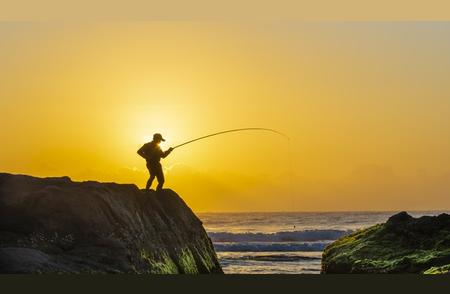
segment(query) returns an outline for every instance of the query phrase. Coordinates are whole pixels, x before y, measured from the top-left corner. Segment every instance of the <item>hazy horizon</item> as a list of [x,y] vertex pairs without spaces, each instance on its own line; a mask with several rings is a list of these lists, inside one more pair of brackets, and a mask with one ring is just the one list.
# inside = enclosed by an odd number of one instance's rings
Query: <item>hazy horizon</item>
[[195,212],[304,211],[445,211],[450,208],[450,85],[447,81],[450,74],[450,23],[431,22],[244,22],[143,21],[139,22],[44,23],[0,22],[0,119],[3,142],[0,164],[0,171],[38,176],[67,176],[76,181],[89,180],[135,184],[142,188],[148,176],[144,161],[136,153],[137,149],[150,140],[153,133],[160,132],[167,139],[162,148],[167,148],[199,136],[232,128],[251,127],[274,128],[290,136],[290,145],[274,134],[259,132],[229,134],[182,147],[162,161],[166,174],[165,188],[172,188]]

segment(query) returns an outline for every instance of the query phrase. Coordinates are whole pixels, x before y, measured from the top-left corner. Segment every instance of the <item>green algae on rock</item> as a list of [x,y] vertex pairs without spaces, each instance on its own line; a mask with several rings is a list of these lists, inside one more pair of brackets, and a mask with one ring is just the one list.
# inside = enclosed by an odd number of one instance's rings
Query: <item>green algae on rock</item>
[[448,264],[443,266],[437,267],[432,267],[424,272],[424,274],[449,274],[450,272],[450,264]]
[[322,256],[322,273],[441,273],[448,272],[450,261],[450,215],[444,214],[437,216],[425,216],[418,218],[414,218],[405,212],[402,212],[392,216],[385,224],[380,224],[361,230],[337,240],[326,247]]

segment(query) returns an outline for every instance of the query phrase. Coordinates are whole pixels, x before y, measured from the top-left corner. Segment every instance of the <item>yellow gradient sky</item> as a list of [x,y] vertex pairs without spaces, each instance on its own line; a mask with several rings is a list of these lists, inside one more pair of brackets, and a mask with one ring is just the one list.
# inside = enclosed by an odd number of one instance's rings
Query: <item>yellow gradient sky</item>
[[166,173],[166,187],[176,190],[195,211],[252,211],[409,210],[450,210],[450,23],[318,22],[160,22],[27,23],[0,22],[0,136],[2,140],[0,171],[41,176],[69,176],[74,180],[116,181],[144,186],[147,176],[144,162],[135,151],[157,131],[166,137],[165,148],[202,135],[227,129],[245,127],[267,127],[280,130],[291,137],[290,143],[271,133],[236,133],[198,142],[176,150],[163,162]]

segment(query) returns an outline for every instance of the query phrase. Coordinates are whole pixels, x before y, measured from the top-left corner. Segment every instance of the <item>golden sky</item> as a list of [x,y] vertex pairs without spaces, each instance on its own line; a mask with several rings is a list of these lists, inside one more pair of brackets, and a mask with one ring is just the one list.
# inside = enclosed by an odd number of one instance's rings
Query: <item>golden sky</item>
[[283,138],[270,133],[255,132],[230,134],[197,142],[175,150],[163,163],[166,173],[166,187],[176,190],[195,211],[254,211],[407,210],[450,209],[450,56],[450,23],[402,22],[237,22],[145,21],[141,22],[90,22],[84,24],[53,22],[0,22],[0,135],[3,143],[0,155],[0,171],[41,176],[69,176],[74,180],[92,180],[134,183],[143,188],[148,175],[143,161],[135,151],[157,131],[167,138],[164,148],[210,133],[239,127],[268,127],[284,132],[292,138],[289,145]]

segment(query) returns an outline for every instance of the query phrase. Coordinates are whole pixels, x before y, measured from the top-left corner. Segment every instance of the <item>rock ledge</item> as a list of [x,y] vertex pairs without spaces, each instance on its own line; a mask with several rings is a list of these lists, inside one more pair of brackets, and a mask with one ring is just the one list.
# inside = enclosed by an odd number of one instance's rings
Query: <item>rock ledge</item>
[[165,189],[161,193],[140,191],[135,185],[110,183],[89,182],[72,182],[69,177],[53,178],[38,178],[29,176],[0,173],[0,273],[222,273],[214,248],[200,221],[186,204],[173,190]]

